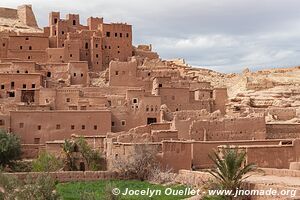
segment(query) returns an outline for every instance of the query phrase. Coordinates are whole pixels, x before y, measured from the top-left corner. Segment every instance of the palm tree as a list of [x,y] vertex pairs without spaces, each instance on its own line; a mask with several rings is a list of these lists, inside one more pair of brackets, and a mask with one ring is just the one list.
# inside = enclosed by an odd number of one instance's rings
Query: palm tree
[[258,171],[257,167],[254,163],[246,164],[246,151],[241,151],[239,152],[237,148],[233,149],[227,147],[222,150],[223,158],[215,151],[211,154],[209,156],[216,166],[208,172],[215,177],[217,183],[222,189],[227,190],[232,190],[234,193],[241,185],[242,181],[251,176],[250,172]]

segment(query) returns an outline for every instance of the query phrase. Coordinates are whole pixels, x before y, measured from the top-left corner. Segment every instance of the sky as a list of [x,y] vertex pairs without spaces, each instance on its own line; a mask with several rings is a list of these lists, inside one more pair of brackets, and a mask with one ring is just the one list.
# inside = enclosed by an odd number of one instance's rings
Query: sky
[[87,0],[1,0],[0,7],[9,7],[13,8],[23,4],[32,4],[40,28],[48,25],[48,13],[52,11],[60,11],[63,19],[67,13],[80,14],[82,24],[86,24],[86,19],[91,16],[97,17],[104,17],[104,22],[126,22],[133,25],[133,44],[152,44],[153,50],[158,52],[162,59],[184,58],[187,63],[194,66],[203,67],[223,72],[240,72],[246,68],[253,70],[274,67],[288,67],[300,65],[300,0],[181,0]]

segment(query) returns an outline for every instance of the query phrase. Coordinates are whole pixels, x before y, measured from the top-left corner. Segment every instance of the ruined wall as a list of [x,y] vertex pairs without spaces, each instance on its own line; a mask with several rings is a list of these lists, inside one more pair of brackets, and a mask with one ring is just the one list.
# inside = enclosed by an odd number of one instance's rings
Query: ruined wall
[[[255,117],[233,118],[224,118],[213,120],[203,120],[193,121],[190,127],[190,135],[191,139],[202,140],[212,141],[233,140],[241,140],[262,139],[266,139],[266,129],[265,120],[262,116],[260,117]],[[255,126],[252,125],[255,124]]]
[[284,138],[299,138],[300,136],[300,124],[294,124],[282,123],[278,124],[274,123],[268,123],[270,124],[266,124],[266,137],[267,139]]

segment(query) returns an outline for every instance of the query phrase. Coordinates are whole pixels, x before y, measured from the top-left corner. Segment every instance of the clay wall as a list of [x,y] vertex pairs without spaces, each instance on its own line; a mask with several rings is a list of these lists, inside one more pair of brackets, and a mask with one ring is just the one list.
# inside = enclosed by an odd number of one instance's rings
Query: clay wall
[[[190,128],[190,132],[191,139],[212,141],[214,140],[218,141],[223,140],[241,140],[262,139],[266,139],[266,127],[264,117],[252,117],[254,118],[247,117],[244,118],[223,118],[219,120],[200,120],[192,122]],[[255,124],[255,126],[252,125]]]
[[277,120],[282,120],[284,121],[292,119],[296,117],[296,109],[294,108],[270,108],[266,111],[267,113],[265,114],[269,114],[271,115]]
[[[193,166],[196,168],[207,168],[211,167],[213,163],[212,162],[208,155],[212,153],[214,149],[217,150],[217,147],[221,145],[272,145],[276,145],[280,144],[281,141],[291,141],[289,140],[245,140],[241,141],[209,141],[205,142],[199,141],[193,142],[193,153]],[[265,159],[267,156],[262,157]],[[269,153],[265,154],[269,156]]]
[[[51,172],[47,173],[56,181],[61,182],[81,181],[90,181],[105,180],[109,180],[118,178],[118,176],[115,172],[105,171],[62,171],[60,172]],[[18,179],[23,180],[30,175],[33,179],[42,173],[38,172],[19,172],[17,173],[5,173],[5,175],[9,175],[17,177]]]
[[103,40],[103,65],[106,69],[109,65],[109,62],[115,58],[116,58],[120,61],[127,61],[127,58],[132,56],[132,27],[131,25],[123,24],[107,24],[103,23],[105,24],[101,24],[99,28],[103,35],[102,34]]
[[227,92],[227,88],[214,88],[213,95],[214,103],[213,107],[213,111],[220,110],[222,114],[225,114],[226,112],[226,105],[228,98]]
[[112,86],[137,86],[137,78],[136,80],[137,72],[137,61],[125,62],[112,61],[110,64],[109,69],[109,85]]
[[17,10],[16,9],[6,8],[0,8],[0,17],[5,18],[10,18],[14,19],[18,18]]
[[11,111],[10,116],[10,127],[13,132],[20,136],[22,144],[43,144],[47,141],[64,139],[66,138],[70,138],[72,134],[92,136],[90,135],[105,135],[106,133],[111,131],[111,115],[110,111]]
[[267,139],[284,138],[300,138],[300,124],[279,123],[278,123],[270,123],[266,124],[266,134]]
[[185,142],[167,141],[163,141],[162,144],[162,166],[168,169],[172,169],[174,172],[178,172],[179,170],[184,169],[190,170],[192,166],[192,146],[190,142]]
[[16,73],[18,74],[0,74],[0,78],[1,82],[0,83],[0,94],[1,98],[3,98],[12,97],[12,98],[16,97],[17,90],[28,89],[33,89],[40,88],[42,83],[42,79],[40,74],[20,74]]

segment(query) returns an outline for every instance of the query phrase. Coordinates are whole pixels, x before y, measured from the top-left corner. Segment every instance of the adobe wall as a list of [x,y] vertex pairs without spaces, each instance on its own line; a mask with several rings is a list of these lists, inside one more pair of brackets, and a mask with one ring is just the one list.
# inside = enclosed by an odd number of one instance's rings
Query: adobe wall
[[37,24],[31,5],[21,5],[23,6],[18,6],[17,11],[18,16],[19,20],[20,20],[25,24],[32,27],[38,27]]
[[112,86],[137,86],[137,78],[136,80],[137,72],[137,62],[135,61],[125,62],[111,61],[109,67],[109,85]]
[[192,146],[190,142],[185,142],[167,141],[163,141],[162,144],[162,158],[161,163],[162,161],[162,166],[167,169],[172,169],[172,171],[177,172],[182,169],[185,169],[190,170],[192,167]]
[[[59,172],[50,172],[46,173],[49,174],[54,180],[55,181],[59,182],[84,181],[108,180],[110,180],[118,178],[118,174],[114,172],[106,171],[63,171]],[[16,173],[4,173],[5,175],[14,176],[21,180],[25,180],[28,176],[32,177],[33,179],[39,175],[43,173],[40,172],[20,172]]]
[[300,124],[294,124],[282,123],[278,124],[274,123],[269,123],[267,124],[266,125],[266,132],[267,130],[266,137],[267,139],[284,138],[300,138]]
[[[213,163],[212,162],[208,155],[212,153],[214,149],[217,150],[217,147],[221,145],[277,145],[282,141],[291,141],[286,139],[287,140],[258,140],[230,141],[206,141],[208,142],[197,141],[193,142],[193,153],[193,166],[196,168],[207,168],[211,167]],[[269,153],[267,153],[261,158],[266,159],[265,155],[269,155]]]
[[17,10],[16,9],[6,8],[0,8],[0,17],[3,18],[10,18],[14,19],[18,18]]
[[[201,120],[193,121],[190,127],[190,136],[192,139],[199,140],[215,141],[230,140],[241,140],[262,139],[266,139],[266,128],[265,121],[264,117],[244,117],[242,118],[224,118],[213,120]],[[255,126],[252,125],[255,124]]]
[[276,120],[282,120],[284,121],[292,119],[296,117],[296,109],[294,108],[271,108],[267,110],[267,114],[269,114],[273,116]]
[[22,143],[29,144],[45,144],[46,141],[58,140],[62,140],[66,138],[70,138],[72,134],[92,136],[90,135],[104,135],[108,132],[111,132],[111,115],[110,111],[104,110],[102,111],[10,111],[10,125],[11,131],[20,136]]
[[37,158],[41,151],[42,149],[43,151],[44,146],[39,144],[22,144],[21,147],[21,158],[24,159],[33,159]]
[[[280,145],[258,145],[242,146],[239,148],[244,148],[246,149],[247,157],[247,163],[254,163],[258,165],[259,167],[272,168],[285,169],[289,169],[290,163],[291,162],[299,162],[300,160],[300,154],[299,156],[300,148],[300,139],[295,139],[297,140],[293,140],[292,144]],[[270,157],[265,155],[273,155]]]

